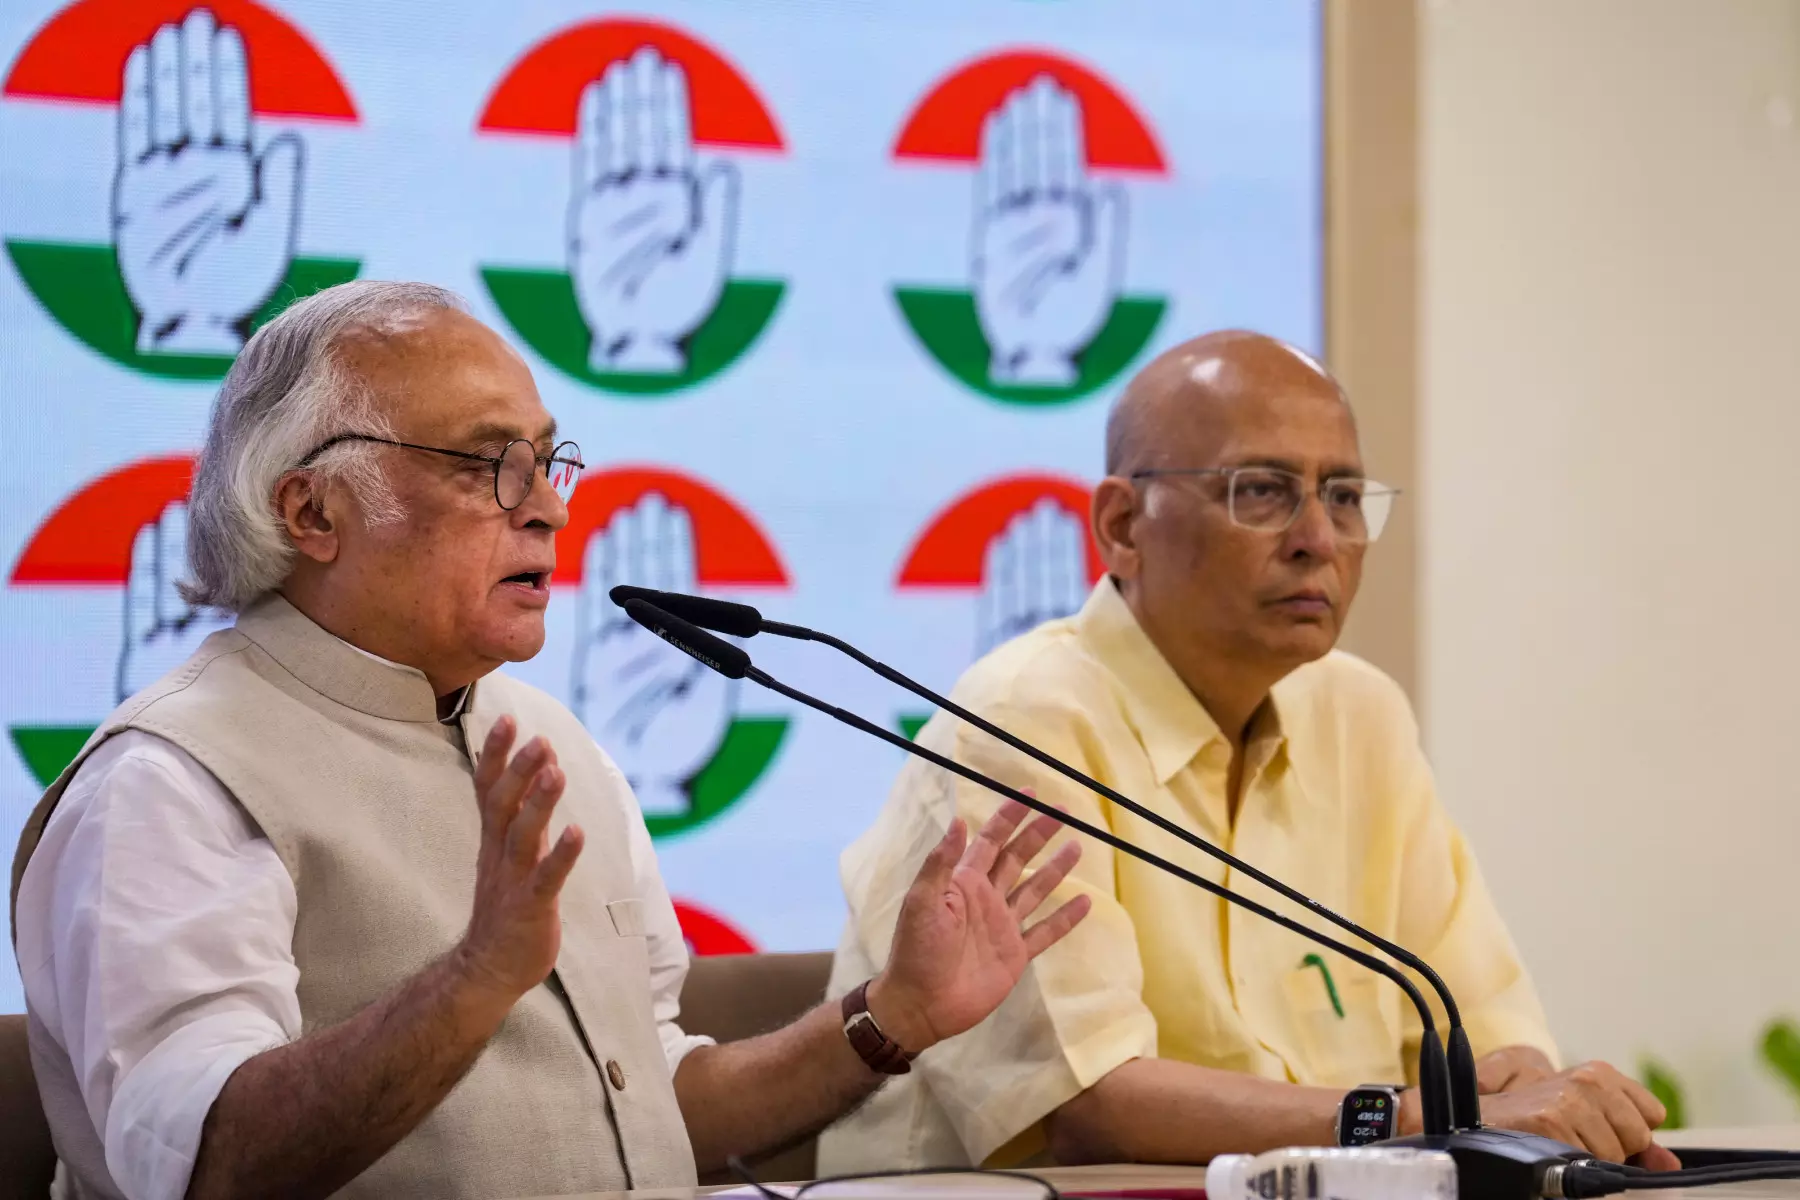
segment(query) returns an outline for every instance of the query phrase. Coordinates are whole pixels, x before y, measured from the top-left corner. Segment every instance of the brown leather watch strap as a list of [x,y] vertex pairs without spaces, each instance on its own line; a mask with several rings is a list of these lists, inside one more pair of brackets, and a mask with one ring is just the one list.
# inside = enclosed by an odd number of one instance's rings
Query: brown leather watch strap
[[888,1075],[902,1075],[910,1072],[910,1062],[915,1055],[909,1053],[886,1036],[868,1009],[867,994],[870,981],[865,981],[845,995],[842,1004],[843,1028],[848,1041],[871,1070]]

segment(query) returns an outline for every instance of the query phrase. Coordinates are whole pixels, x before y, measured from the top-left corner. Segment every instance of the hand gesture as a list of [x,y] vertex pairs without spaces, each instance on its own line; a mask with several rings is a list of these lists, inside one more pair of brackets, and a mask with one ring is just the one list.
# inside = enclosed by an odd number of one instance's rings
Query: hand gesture
[[683,340],[704,322],[718,302],[728,274],[738,195],[736,168],[720,161],[697,175],[685,71],[647,45],[587,85],[580,98],[574,154],[574,185],[568,220],[570,271],[579,307],[592,335],[589,365],[594,371],[675,374],[687,366]]
[[162,25],[148,44],[135,47],[127,58],[119,114],[119,158],[113,196],[112,224],[118,264],[127,291],[140,316],[137,351],[232,356],[242,347],[243,323],[267,301],[285,276],[293,255],[303,146],[292,133],[268,141],[259,158],[252,150],[248,69],[244,44],[236,29],[216,26],[210,11],[196,7],[180,25]]
[[135,536],[124,599],[124,640],[116,670],[116,699],[120,703],[184,662],[208,635],[233,623],[229,617],[190,605],[178,592],[176,584],[187,565],[187,506],[183,501],[166,506],[158,519],[140,528]]
[[977,655],[982,654],[1050,619],[1069,615],[1080,610],[1088,594],[1085,524],[1048,496],[1027,511],[1016,515],[986,549],[977,612]]
[[692,593],[696,585],[694,533],[690,514],[651,491],[633,507],[620,509],[587,544],[578,604],[578,630],[573,669],[572,709],[618,763],[647,814],[682,814],[690,808],[689,786],[694,775],[711,759],[724,739],[732,713],[732,682],[685,655],[676,654],[609,600],[609,589],[621,583]]
[[546,979],[556,963],[560,947],[559,893],[582,849],[584,833],[577,825],[567,825],[551,848],[548,837],[549,822],[567,781],[547,740],[537,736],[508,758],[517,732],[513,717],[499,719],[490,731],[475,766],[474,783],[482,822],[471,921],[455,953],[468,977],[500,998],[506,1006]]
[[1086,894],[1077,896],[1028,929],[1023,925],[1070,872],[1080,856],[1080,843],[1069,839],[1021,884],[1023,871],[1062,826],[1053,817],[1039,816],[1014,837],[1029,808],[1009,800],[966,846],[966,828],[959,818],[928,856],[903,901],[887,966],[869,988],[870,1011],[889,1038],[914,1053],[975,1026],[997,1008],[1017,983],[1029,961],[1061,939],[1084,918],[1092,905]]
[[1125,204],[1122,191],[1096,188],[1087,180],[1082,115],[1077,99],[1047,76],[1015,91],[984,119],[976,184],[972,274],[978,317],[991,352],[989,379],[996,384],[1067,386],[1077,382],[1076,358],[1105,324],[1120,288],[1125,232]]

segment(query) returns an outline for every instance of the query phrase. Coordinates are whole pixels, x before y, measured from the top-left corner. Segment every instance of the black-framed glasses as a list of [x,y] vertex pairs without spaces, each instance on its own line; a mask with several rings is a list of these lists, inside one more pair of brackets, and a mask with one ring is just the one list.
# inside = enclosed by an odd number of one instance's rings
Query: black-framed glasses
[[1061,1194],[1049,1181],[1021,1171],[944,1167],[895,1172],[843,1175],[816,1180],[791,1189],[785,1186],[779,1191],[760,1182],[742,1159],[734,1156],[726,1159],[730,1170],[767,1200],[891,1200],[906,1193],[914,1180],[919,1197],[940,1200],[1061,1200]]
[[[1298,517],[1307,496],[1306,480],[1295,472],[1273,467],[1231,467],[1146,469],[1130,473],[1133,480],[1172,476],[1224,478],[1224,498],[1230,520],[1241,527],[1264,532],[1285,532]],[[1355,476],[1335,476],[1321,480],[1316,491],[1338,535],[1349,542],[1363,543],[1375,541],[1384,529],[1400,489]]]
[[503,510],[511,511],[524,502],[540,470],[564,503],[571,498],[584,468],[578,445],[572,441],[562,441],[547,455],[539,455],[531,440],[520,438],[509,441],[498,456],[492,456],[395,440],[359,433],[345,433],[327,439],[304,457],[297,466],[304,469],[330,448],[346,442],[359,441],[412,449],[470,461],[484,462],[492,467],[495,500]]

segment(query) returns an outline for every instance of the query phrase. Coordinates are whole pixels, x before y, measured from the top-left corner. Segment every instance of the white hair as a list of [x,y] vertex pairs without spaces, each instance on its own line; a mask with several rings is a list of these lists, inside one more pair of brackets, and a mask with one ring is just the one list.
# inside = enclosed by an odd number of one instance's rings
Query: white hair
[[[238,612],[285,581],[295,553],[275,503],[275,485],[323,442],[347,432],[394,437],[369,387],[343,364],[337,346],[344,334],[363,329],[378,330],[438,310],[468,311],[460,297],[446,289],[422,283],[354,281],[320,291],[290,306],[251,337],[227,373],[214,407],[189,501],[188,563],[192,578],[179,586],[189,603]],[[309,463],[316,489],[349,488],[370,523],[392,522],[404,515],[381,470],[376,445],[344,441]]]

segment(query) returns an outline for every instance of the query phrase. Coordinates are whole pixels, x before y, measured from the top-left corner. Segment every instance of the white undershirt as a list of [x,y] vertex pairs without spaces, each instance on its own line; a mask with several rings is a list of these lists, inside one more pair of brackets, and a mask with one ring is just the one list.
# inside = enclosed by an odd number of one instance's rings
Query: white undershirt
[[[104,1158],[111,1181],[84,1180],[84,1193],[144,1200],[177,1200],[185,1194],[205,1118],[228,1076],[248,1058],[301,1037],[297,968],[291,950],[297,903],[292,880],[267,839],[217,780],[184,750],[155,735],[129,729],[107,740],[82,764],[56,808],[22,878],[17,905],[16,947],[29,1014],[33,1059],[47,1112],[65,1115],[58,1134],[84,1132],[71,1116],[86,1111],[92,1133],[85,1153],[65,1156],[91,1162]],[[675,1022],[689,957],[637,804],[627,791],[631,893],[644,901],[654,1014],[671,1073],[689,1051],[711,1040],[684,1034]]]

